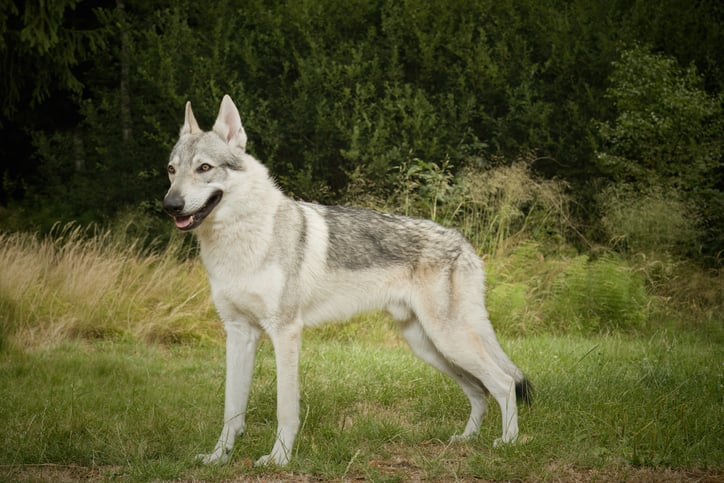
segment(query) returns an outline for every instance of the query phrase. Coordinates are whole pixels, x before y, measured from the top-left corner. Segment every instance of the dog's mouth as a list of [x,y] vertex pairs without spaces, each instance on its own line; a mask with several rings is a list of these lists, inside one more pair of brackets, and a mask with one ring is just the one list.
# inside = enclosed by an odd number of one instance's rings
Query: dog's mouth
[[223,193],[222,191],[216,191],[199,210],[189,215],[173,215],[175,224],[180,230],[187,231],[196,227],[204,220],[219,203],[222,197]]

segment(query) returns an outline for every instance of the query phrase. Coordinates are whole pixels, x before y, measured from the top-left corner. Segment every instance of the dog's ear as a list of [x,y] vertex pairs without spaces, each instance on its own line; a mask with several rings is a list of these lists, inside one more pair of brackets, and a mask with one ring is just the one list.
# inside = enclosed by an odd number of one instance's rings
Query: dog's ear
[[184,124],[181,129],[180,136],[187,134],[197,134],[202,132],[196,120],[192,111],[191,102],[187,101],[185,108],[185,117]]
[[213,130],[228,144],[233,147],[237,147],[243,150],[246,148],[247,137],[241,122],[240,116],[237,108],[229,96],[225,95],[222,100],[217,118],[214,125]]

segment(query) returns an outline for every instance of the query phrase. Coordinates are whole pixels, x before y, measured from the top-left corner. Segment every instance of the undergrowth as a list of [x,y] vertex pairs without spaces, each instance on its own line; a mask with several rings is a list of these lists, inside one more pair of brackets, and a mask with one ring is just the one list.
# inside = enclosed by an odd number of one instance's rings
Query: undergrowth
[[647,292],[646,281],[635,268],[620,258],[612,254],[593,259],[587,255],[549,256],[538,244],[522,244],[510,251],[507,256],[494,258],[488,261],[488,286],[487,303],[493,319],[500,330],[515,334],[538,333],[545,331],[561,333],[592,333],[619,330],[634,332],[646,329],[656,313],[655,307],[661,306],[663,302]]
[[[40,238],[31,234],[0,234],[0,313],[2,346],[12,340],[23,346],[45,346],[69,338],[90,339],[120,339],[128,337],[151,342],[170,343],[223,340],[223,331],[211,301],[206,274],[199,259],[183,256],[180,243],[172,243],[160,250],[153,251],[115,241],[108,231],[90,235],[76,226],[69,226],[50,237]],[[485,258],[487,277],[486,303],[497,332],[511,336],[535,334],[546,332],[588,334],[615,331],[642,333],[664,326],[701,328],[720,322],[724,288],[720,273],[702,271],[680,262],[641,258],[628,260],[611,252],[598,257],[577,254],[573,251],[552,253],[544,245],[531,241]]]
[[[568,333],[643,332],[669,325],[700,328],[720,323],[724,305],[724,283],[721,271],[702,269],[669,251],[653,252],[651,244],[643,244],[648,232],[657,240],[661,231],[639,229],[645,221],[630,226],[631,237],[640,245],[628,243],[623,254],[606,248],[582,254],[564,240],[581,235],[570,219],[564,184],[538,179],[530,171],[531,159],[486,171],[454,173],[448,162],[436,164],[413,159],[397,173],[399,190],[385,200],[360,197],[363,190],[350,190],[350,202],[414,216],[427,217],[461,230],[481,252],[487,269],[487,304],[496,330],[509,336],[547,332]],[[57,228],[45,238],[26,233],[0,234],[0,346],[12,339],[26,346],[50,344],[65,338],[100,339],[132,337],[149,342],[219,341],[223,334],[211,301],[205,271],[181,236],[174,236],[166,245],[147,248],[117,225],[110,229],[85,229],[73,224]],[[656,206],[670,206],[658,202],[641,205],[647,210],[626,209],[620,198],[612,198],[609,220],[647,218],[650,227]],[[634,246],[647,247],[647,251],[630,251]],[[616,225],[622,233],[628,225],[622,222]]]

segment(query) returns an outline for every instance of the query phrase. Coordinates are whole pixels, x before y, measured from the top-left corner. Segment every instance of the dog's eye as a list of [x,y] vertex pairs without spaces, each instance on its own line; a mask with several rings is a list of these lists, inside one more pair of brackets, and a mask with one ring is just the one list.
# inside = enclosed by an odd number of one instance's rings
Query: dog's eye
[[176,171],[174,167],[170,165],[167,168],[167,170],[168,174],[172,175],[176,173]]
[[211,170],[212,168],[212,166],[206,163],[204,163],[200,165],[198,169],[199,172],[207,172]]

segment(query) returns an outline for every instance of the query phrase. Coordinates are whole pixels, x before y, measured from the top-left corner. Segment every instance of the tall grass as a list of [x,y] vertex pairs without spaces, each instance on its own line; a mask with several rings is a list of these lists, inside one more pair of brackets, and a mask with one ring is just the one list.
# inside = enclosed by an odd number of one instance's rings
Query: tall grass
[[523,241],[534,240],[559,244],[574,228],[568,212],[569,200],[566,194],[567,186],[562,181],[538,179],[531,171],[532,157],[527,157],[509,165],[502,165],[490,170],[465,169],[453,175],[453,166],[446,160],[436,163],[415,159],[400,168],[396,185],[400,187],[385,203],[387,210],[400,211],[407,215],[429,218],[444,225],[457,227],[483,253],[498,255]]
[[[139,246],[114,239],[108,230],[91,235],[77,226],[69,226],[43,239],[31,234],[0,235],[0,307],[3,344],[12,339],[22,345],[41,345],[68,338],[99,339],[130,337],[148,341],[181,342],[188,340],[220,340],[222,331],[212,304],[204,270],[197,258],[180,256],[181,245],[176,241],[157,251],[142,250]],[[644,328],[655,308],[667,302],[647,294],[644,277],[621,259],[612,255],[592,260],[583,255],[548,257],[539,243],[529,242],[508,250],[507,254],[488,258],[488,281],[487,304],[496,328],[503,333],[515,335],[554,331],[560,333],[587,333],[610,330],[635,330]]]
[[[605,250],[595,255],[580,254],[565,243],[565,236],[577,230],[569,218],[564,184],[539,180],[530,171],[530,160],[481,172],[453,173],[449,163],[427,163],[413,159],[413,165],[399,171],[401,189],[386,200],[364,199],[368,205],[416,216],[431,217],[444,224],[458,227],[479,249],[487,263],[487,303],[496,329],[509,336],[553,331],[557,333],[585,333],[646,330],[666,322],[701,326],[718,322],[724,306],[724,284],[721,271],[703,271],[665,253],[631,252],[621,255]],[[0,234],[0,345],[12,340],[24,345],[41,345],[68,338],[136,338],[149,341],[221,340],[222,332],[210,298],[206,276],[200,262],[188,253],[179,236],[163,247],[145,249],[116,226],[113,230],[92,230],[69,224],[44,237],[26,233]],[[609,220],[635,218],[636,211],[626,210],[618,198],[612,198]],[[649,219],[655,214],[657,203],[643,205]]]
[[181,243],[172,243],[157,252],[144,250],[137,245],[113,238],[110,231],[89,231],[78,226],[70,225],[59,229],[49,236],[41,238],[33,234],[0,234],[0,316],[2,320],[2,344],[13,339],[27,345],[41,345],[67,337],[96,338],[114,338],[128,336],[157,341],[181,341],[187,338],[201,339],[217,335],[215,317],[202,267],[196,260],[184,260],[180,257]]

